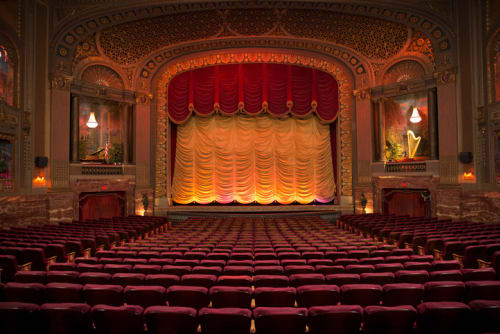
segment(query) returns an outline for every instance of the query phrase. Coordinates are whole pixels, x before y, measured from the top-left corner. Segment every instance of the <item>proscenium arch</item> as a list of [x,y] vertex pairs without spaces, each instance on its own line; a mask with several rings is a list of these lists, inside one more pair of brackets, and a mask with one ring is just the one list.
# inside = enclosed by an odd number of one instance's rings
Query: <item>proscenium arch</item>
[[247,63],[271,63],[295,65],[314,68],[329,73],[337,80],[339,87],[339,114],[337,132],[338,145],[337,156],[337,177],[338,195],[343,196],[352,196],[353,181],[352,176],[353,154],[353,137],[352,124],[354,113],[354,99],[352,93],[356,78],[346,65],[334,59],[310,52],[282,49],[226,49],[193,54],[177,58],[161,67],[153,79],[153,90],[156,101],[151,107],[155,117],[155,188],[155,198],[170,198],[170,173],[168,126],[169,122],[167,113],[168,97],[167,91],[170,80],[180,73],[200,68],[216,65]]

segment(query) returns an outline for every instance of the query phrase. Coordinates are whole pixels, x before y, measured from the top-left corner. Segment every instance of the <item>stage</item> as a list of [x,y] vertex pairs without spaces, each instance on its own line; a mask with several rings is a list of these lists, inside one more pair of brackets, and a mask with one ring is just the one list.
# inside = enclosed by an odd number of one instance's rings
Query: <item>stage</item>
[[239,217],[243,216],[266,217],[271,218],[275,217],[298,216],[319,216],[327,220],[335,220],[343,213],[353,213],[352,206],[345,207],[338,205],[212,205],[202,206],[178,205],[176,206],[170,206],[167,210],[155,209],[155,215],[167,217],[173,221],[182,221],[189,217]]

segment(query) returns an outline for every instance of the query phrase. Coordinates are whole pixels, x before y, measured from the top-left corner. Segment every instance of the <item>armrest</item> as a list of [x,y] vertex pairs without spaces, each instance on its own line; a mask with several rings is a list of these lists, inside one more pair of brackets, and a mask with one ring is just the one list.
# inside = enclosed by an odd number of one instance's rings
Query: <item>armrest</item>
[[67,254],[67,258],[69,263],[73,263],[75,261],[75,257],[76,253],[74,252],[70,252],[68,253]]
[[18,271],[30,271],[31,269],[32,262],[28,262],[24,264],[18,266]]

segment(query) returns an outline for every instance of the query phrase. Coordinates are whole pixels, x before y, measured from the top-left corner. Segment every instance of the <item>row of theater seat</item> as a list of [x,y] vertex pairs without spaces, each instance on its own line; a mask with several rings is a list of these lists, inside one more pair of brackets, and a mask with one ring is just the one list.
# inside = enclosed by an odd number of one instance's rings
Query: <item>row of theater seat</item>
[[435,281],[469,281],[492,280],[497,279],[497,274],[492,268],[476,269],[449,270],[429,272],[425,270],[399,270],[395,272],[367,272],[363,273],[343,272],[343,268],[335,268],[339,273],[332,274],[310,273],[289,274],[279,273],[274,273],[274,268],[263,267],[254,276],[246,275],[219,275],[192,273],[185,268],[173,266],[165,269],[163,273],[152,271],[139,269],[134,272],[117,272],[113,273],[90,271],[86,272],[70,271],[21,271],[16,273],[14,281],[24,283],[79,283],[84,284],[88,283],[107,284],[111,283],[123,285],[153,284],[168,285],[178,284],[189,285],[198,285],[208,287],[216,285],[243,286],[272,286],[276,287],[309,285],[316,284],[332,284],[336,285],[364,283],[373,284],[402,283],[423,283]]
[[52,225],[21,227],[15,227],[10,230],[0,230],[0,269],[2,269],[2,282],[9,282],[16,271],[28,268],[32,270],[46,270],[50,263],[71,261],[76,257],[95,255],[98,249],[109,249],[112,245],[145,237],[163,229],[167,222],[165,218],[159,217],[134,217],[119,218],[109,221],[104,220],[93,225],[78,222],[66,223],[59,225]]
[[291,308],[257,307],[253,311],[243,308],[203,308],[199,310],[187,307],[152,306],[145,309],[139,306],[131,305],[116,307],[105,305],[90,306],[86,304],[74,303],[50,303],[39,306],[34,304],[0,302],[0,329],[2,333],[29,333],[88,334],[92,332],[106,334],[141,334],[146,332],[152,334],[194,334],[198,332],[209,334],[303,334],[307,331],[312,334],[347,334],[360,333],[361,328],[363,334],[412,334],[416,332],[423,334],[477,334],[495,331],[500,331],[500,323],[492,320],[492,314],[499,316],[500,302],[477,300],[468,305],[456,302],[434,302],[424,303],[415,308],[408,305],[392,307],[374,306],[363,307],[356,305],[321,306],[308,308]]
[[157,305],[186,306],[198,309],[210,305],[217,308],[232,307],[248,308],[253,307],[292,307],[296,305],[303,307],[343,304],[348,305],[382,305],[386,306],[409,305],[416,306],[423,302],[438,301],[448,301],[467,302],[477,299],[500,300],[500,281],[479,281],[461,282],[445,281],[443,282],[429,282],[424,284],[408,283],[392,283],[383,285],[371,284],[345,284],[341,286],[324,284],[314,285],[304,285],[297,287],[258,287],[253,289],[247,286],[213,286],[209,288],[202,286],[172,285],[167,288],[157,285],[128,285],[124,287],[120,285],[98,284],[51,283],[45,285],[38,283],[23,283],[11,282],[0,288],[0,301],[23,302],[38,304],[60,302],[87,303],[91,305],[102,304],[119,306],[125,303],[146,307]]
[[368,215],[342,215],[338,222],[340,226],[348,230],[357,232],[370,237],[396,244],[400,247],[411,247],[416,251],[429,254],[434,253],[439,254],[439,258],[448,259],[457,258],[461,260],[465,268],[474,268],[478,266],[478,262],[494,262],[494,253],[500,250],[500,225],[477,222],[465,222],[433,219],[418,217],[411,218],[403,216],[372,214]]

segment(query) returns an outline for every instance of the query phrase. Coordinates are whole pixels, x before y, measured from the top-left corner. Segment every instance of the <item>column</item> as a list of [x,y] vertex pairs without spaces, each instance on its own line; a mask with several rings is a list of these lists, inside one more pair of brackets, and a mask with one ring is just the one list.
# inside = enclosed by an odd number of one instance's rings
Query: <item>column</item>
[[380,161],[385,161],[385,141],[386,143],[385,136],[385,111],[384,102],[382,98],[378,101],[379,107],[378,105],[379,119],[379,135],[380,133],[379,141],[380,149],[379,147],[380,153]]
[[75,163],[79,162],[79,95],[72,95],[71,100],[71,162]]
[[429,131],[430,153],[430,160],[439,160],[438,153],[438,143],[437,120],[437,101],[436,88],[428,89],[428,97],[427,95],[428,103],[428,123]]
[[123,163],[126,164],[130,163],[129,154],[129,113],[129,105],[125,103],[122,106],[123,124],[122,122],[123,153]]

